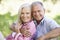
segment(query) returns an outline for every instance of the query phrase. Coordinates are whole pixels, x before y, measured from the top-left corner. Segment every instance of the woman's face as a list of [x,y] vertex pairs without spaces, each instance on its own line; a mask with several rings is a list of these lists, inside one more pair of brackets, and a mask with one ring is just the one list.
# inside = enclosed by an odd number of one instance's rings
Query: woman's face
[[23,8],[22,8],[21,12],[21,16],[20,17],[23,22],[29,22],[31,19],[31,9],[29,7],[25,8],[27,7]]

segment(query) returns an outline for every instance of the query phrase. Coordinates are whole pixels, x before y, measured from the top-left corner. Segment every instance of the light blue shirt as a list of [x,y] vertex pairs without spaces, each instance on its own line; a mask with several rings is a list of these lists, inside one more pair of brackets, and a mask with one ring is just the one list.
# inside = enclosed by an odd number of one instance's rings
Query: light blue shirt
[[46,34],[52,30],[59,27],[59,25],[53,20],[46,17],[44,17],[41,22],[37,25],[37,23],[34,19],[34,22],[37,27],[36,26],[37,31],[36,29],[36,36],[35,34],[36,38],[37,38],[41,36]]

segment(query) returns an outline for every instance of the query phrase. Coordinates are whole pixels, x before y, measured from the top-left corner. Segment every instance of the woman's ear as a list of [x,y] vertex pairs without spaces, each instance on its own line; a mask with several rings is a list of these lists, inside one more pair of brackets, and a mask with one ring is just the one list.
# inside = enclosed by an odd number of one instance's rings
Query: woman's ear
[[46,11],[44,8],[44,13],[45,15],[45,11]]

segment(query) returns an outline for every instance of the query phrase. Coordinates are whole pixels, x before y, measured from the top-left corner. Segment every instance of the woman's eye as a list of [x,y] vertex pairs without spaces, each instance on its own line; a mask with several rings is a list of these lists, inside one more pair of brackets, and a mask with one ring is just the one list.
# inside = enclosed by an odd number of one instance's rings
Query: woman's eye
[[41,12],[39,9],[38,12]]
[[30,13],[25,13],[28,14]]
[[20,13],[23,14],[25,13]]

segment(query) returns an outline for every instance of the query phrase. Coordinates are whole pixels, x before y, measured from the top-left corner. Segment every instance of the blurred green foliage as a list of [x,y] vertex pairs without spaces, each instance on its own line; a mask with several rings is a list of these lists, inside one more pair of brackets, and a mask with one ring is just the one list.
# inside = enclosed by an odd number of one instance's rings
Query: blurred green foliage
[[[54,19],[60,26],[60,15],[56,15],[56,17],[54,17]],[[60,36],[59,35],[58,40],[60,40]]]
[[3,15],[0,15],[0,30],[3,34],[5,37],[12,32],[11,31],[9,28],[10,24],[11,24],[16,20],[17,16],[18,15],[11,16],[11,13],[9,12]]
[[56,15],[56,17],[54,17],[54,19],[59,25],[60,23],[60,15]]

